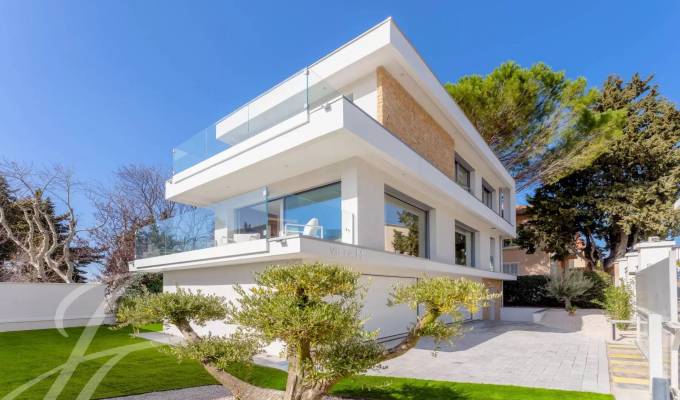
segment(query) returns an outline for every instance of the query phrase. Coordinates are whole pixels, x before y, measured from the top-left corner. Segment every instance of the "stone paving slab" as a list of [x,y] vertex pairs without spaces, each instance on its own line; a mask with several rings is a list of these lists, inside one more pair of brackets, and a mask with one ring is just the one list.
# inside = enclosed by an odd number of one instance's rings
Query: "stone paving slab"
[[[383,364],[387,369],[371,370],[368,374],[464,382],[501,384],[606,393],[610,392],[609,372],[605,337],[591,329],[585,335],[582,326],[570,320],[567,329],[555,327],[554,321],[560,316],[551,319],[551,326],[523,322],[477,321],[466,324],[470,331],[456,340],[453,346],[445,346],[433,357],[434,344],[431,339],[422,339],[419,345],[401,357]],[[285,361],[269,356],[256,358],[257,363],[283,369],[287,368]],[[142,334],[149,339],[164,341],[163,334]]]
[[472,330],[454,342],[454,346],[445,346],[432,358],[434,343],[428,339],[423,339],[417,348],[410,351],[401,357],[383,364],[387,369],[369,372],[369,374],[464,382],[501,384],[608,393],[610,389],[605,339],[596,335],[586,335],[531,323],[490,321],[480,321],[467,324]]

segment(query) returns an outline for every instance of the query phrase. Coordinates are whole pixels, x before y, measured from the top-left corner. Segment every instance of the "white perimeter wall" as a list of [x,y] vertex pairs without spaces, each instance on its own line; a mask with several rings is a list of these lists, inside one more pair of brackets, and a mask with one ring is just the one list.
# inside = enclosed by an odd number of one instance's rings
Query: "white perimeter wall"
[[108,311],[105,301],[105,286],[101,284],[32,283],[0,283],[0,331],[8,331],[55,328],[61,326],[67,327],[114,322],[113,317]]
[[540,321],[547,310],[547,308],[537,307],[501,307],[501,320],[505,321],[522,322],[532,322],[536,323],[540,322]]

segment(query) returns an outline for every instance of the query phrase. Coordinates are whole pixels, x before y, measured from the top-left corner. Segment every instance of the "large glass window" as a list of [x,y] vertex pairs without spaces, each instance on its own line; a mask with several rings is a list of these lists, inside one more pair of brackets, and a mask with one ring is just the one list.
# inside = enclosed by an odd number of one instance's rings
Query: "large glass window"
[[251,192],[242,194],[211,205],[211,209],[214,211],[215,219],[215,224],[214,239],[218,245],[225,245],[229,243],[237,243],[255,240],[263,239],[267,238],[267,193],[265,188]]
[[275,229],[281,234],[300,234],[328,240],[341,240],[341,228],[342,222],[340,182],[328,185],[291,195],[271,201],[269,210],[270,228],[274,234]]
[[402,254],[421,257],[427,257],[427,245],[426,241],[427,233],[427,211],[399,199],[389,194],[385,194],[385,250]]
[[470,169],[461,162],[457,160],[455,163],[455,168],[456,182],[466,190],[471,192],[471,174]]
[[459,265],[470,266],[474,266],[474,251],[473,246],[474,240],[474,233],[466,228],[456,225],[455,236],[455,263]]

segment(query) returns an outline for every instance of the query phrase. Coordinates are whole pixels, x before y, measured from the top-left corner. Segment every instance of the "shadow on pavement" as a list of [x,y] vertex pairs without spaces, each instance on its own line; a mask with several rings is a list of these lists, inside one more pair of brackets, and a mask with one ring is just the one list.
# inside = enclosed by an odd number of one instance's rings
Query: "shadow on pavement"
[[[450,352],[463,351],[474,347],[505,334],[518,331],[533,332],[562,333],[570,333],[571,331],[534,323],[524,322],[492,321],[470,321],[463,324],[464,334],[461,336],[453,339],[453,345],[445,342],[441,343],[436,351],[443,352]],[[424,337],[419,342],[415,349],[428,350],[435,350],[435,344],[432,338]],[[397,340],[384,343],[389,346],[397,343]]]

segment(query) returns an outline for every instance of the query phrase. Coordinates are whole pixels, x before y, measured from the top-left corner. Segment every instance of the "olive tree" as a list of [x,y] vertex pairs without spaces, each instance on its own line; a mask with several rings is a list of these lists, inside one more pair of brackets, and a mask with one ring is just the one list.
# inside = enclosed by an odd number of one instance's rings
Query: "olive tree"
[[[404,338],[392,347],[376,342],[377,332],[367,332],[360,317],[364,290],[359,283],[359,274],[342,267],[317,263],[285,266],[271,266],[255,276],[255,286],[247,289],[237,286],[238,300],[227,302],[220,297],[178,289],[173,293],[148,294],[131,299],[119,308],[118,317],[121,325],[139,325],[152,321],[162,320],[177,327],[185,339],[185,344],[172,350],[178,357],[198,360],[211,375],[232,392],[238,400],[320,400],[342,378],[365,372],[382,362],[398,357],[414,347],[422,336],[432,336],[438,344],[461,334],[461,323],[465,309],[473,314],[500,295],[491,293],[481,282],[445,277],[424,278],[411,285],[395,287],[387,301],[388,305],[406,304],[413,309],[420,308],[421,313]],[[285,393],[256,387],[229,372],[252,364],[253,356],[263,351],[264,346],[274,341],[282,341],[289,367]],[[232,335],[220,337],[212,336],[200,337],[193,326],[202,326],[209,320],[224,320],[239,327]],[[445,324],[440,317],[450,315],[455,323]]]
[[572,312],[575,308],[572,307],[572,301],[585,294],[593,285],[593,281],[583,275],[583,271],[578,269],[568,269],[563,272],[557,271],[551,275],[546,285],[546,290],[549,295],[561,301],[564,301],[566,310]]

